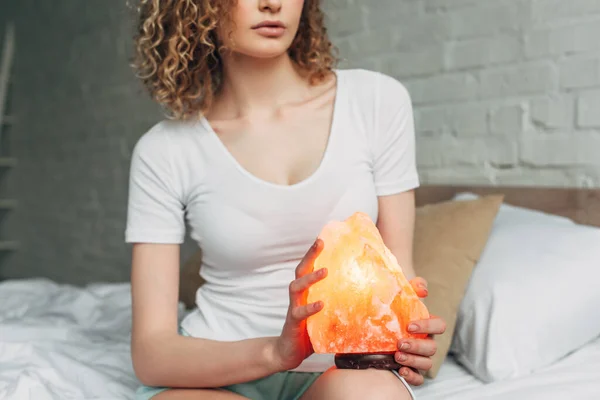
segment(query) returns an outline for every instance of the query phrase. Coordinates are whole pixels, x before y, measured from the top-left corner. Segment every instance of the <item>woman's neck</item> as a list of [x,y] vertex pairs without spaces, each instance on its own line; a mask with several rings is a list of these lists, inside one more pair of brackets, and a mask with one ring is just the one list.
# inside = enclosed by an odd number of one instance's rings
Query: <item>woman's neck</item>
[[228,54],[224,59],[224,81],[213,111],[218,114],[217,119],[243,117],[252,114],[271,114],[287,104],[296,103],[310,96],[310,86],[307,80],[295,66],[287,54],[275,58],[259,59],[237,54]]

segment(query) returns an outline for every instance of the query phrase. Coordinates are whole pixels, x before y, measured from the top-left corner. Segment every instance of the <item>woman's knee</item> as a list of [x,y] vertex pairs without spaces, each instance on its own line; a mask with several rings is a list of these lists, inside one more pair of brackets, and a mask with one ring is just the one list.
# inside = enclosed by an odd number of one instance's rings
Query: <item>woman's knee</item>
[[389,371],[371,369],[367,370],[350,370],[332,369],[323,374],[306,393],[302,398],[304,400],[339,400],[367,399],[378,400],[409,400],[413,398],[410,393],[399,378]]

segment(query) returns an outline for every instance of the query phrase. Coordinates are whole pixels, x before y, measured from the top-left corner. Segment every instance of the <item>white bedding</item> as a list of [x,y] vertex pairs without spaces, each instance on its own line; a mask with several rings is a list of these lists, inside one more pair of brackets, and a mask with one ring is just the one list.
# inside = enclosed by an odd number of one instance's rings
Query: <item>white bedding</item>
[[[60,285],[44,280],[22,281],[7,281],[0,283],[0,399],[22,400],[113,399],[132,399],[138,382],[134,375],[129,356],[130,308],[129,284],[92,285],[84,289]],[[464,400],[473,399],[511,400],[516,399],[600,399],[600,338],[551,367],[525,378],[486,385],[479,382],[451,360],[446,361],[436,380],[416,389],[419,400],[456,399]]]
[[487,384],[482,383],[451,359],[447,359],[441,368],[435,380],[426,382],[423,386],[414,389],[419,400],[525,400],[552,400],[557,399],[600,400],[600,337],[582,348],[549,367],[524,377]]

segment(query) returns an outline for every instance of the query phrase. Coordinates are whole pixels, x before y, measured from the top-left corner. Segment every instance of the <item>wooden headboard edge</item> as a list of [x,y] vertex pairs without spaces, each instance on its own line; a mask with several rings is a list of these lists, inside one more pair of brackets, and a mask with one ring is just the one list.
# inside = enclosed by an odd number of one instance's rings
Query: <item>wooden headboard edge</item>
[[417,206],[450,200],[457,194],[468,192],[482,196],[496,194],[503,194],[505,203],[521,207],[537,210],[556,215],[564,216],[572,219],[578,223],[600,227],[600,189],[550,187],[500,186],[434,185],[423,185],[416,190],[416,202]]

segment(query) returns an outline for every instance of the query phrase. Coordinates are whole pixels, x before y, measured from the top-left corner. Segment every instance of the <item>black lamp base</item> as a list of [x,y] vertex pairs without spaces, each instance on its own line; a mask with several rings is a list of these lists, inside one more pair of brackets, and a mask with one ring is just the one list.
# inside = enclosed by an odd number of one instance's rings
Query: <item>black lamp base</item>
[[388,370],[400,370],[401,365],[396,362],[394,358],[394,353],[337,353],[334,358],[336,367],[340,369],[366,369],[370,368]]

